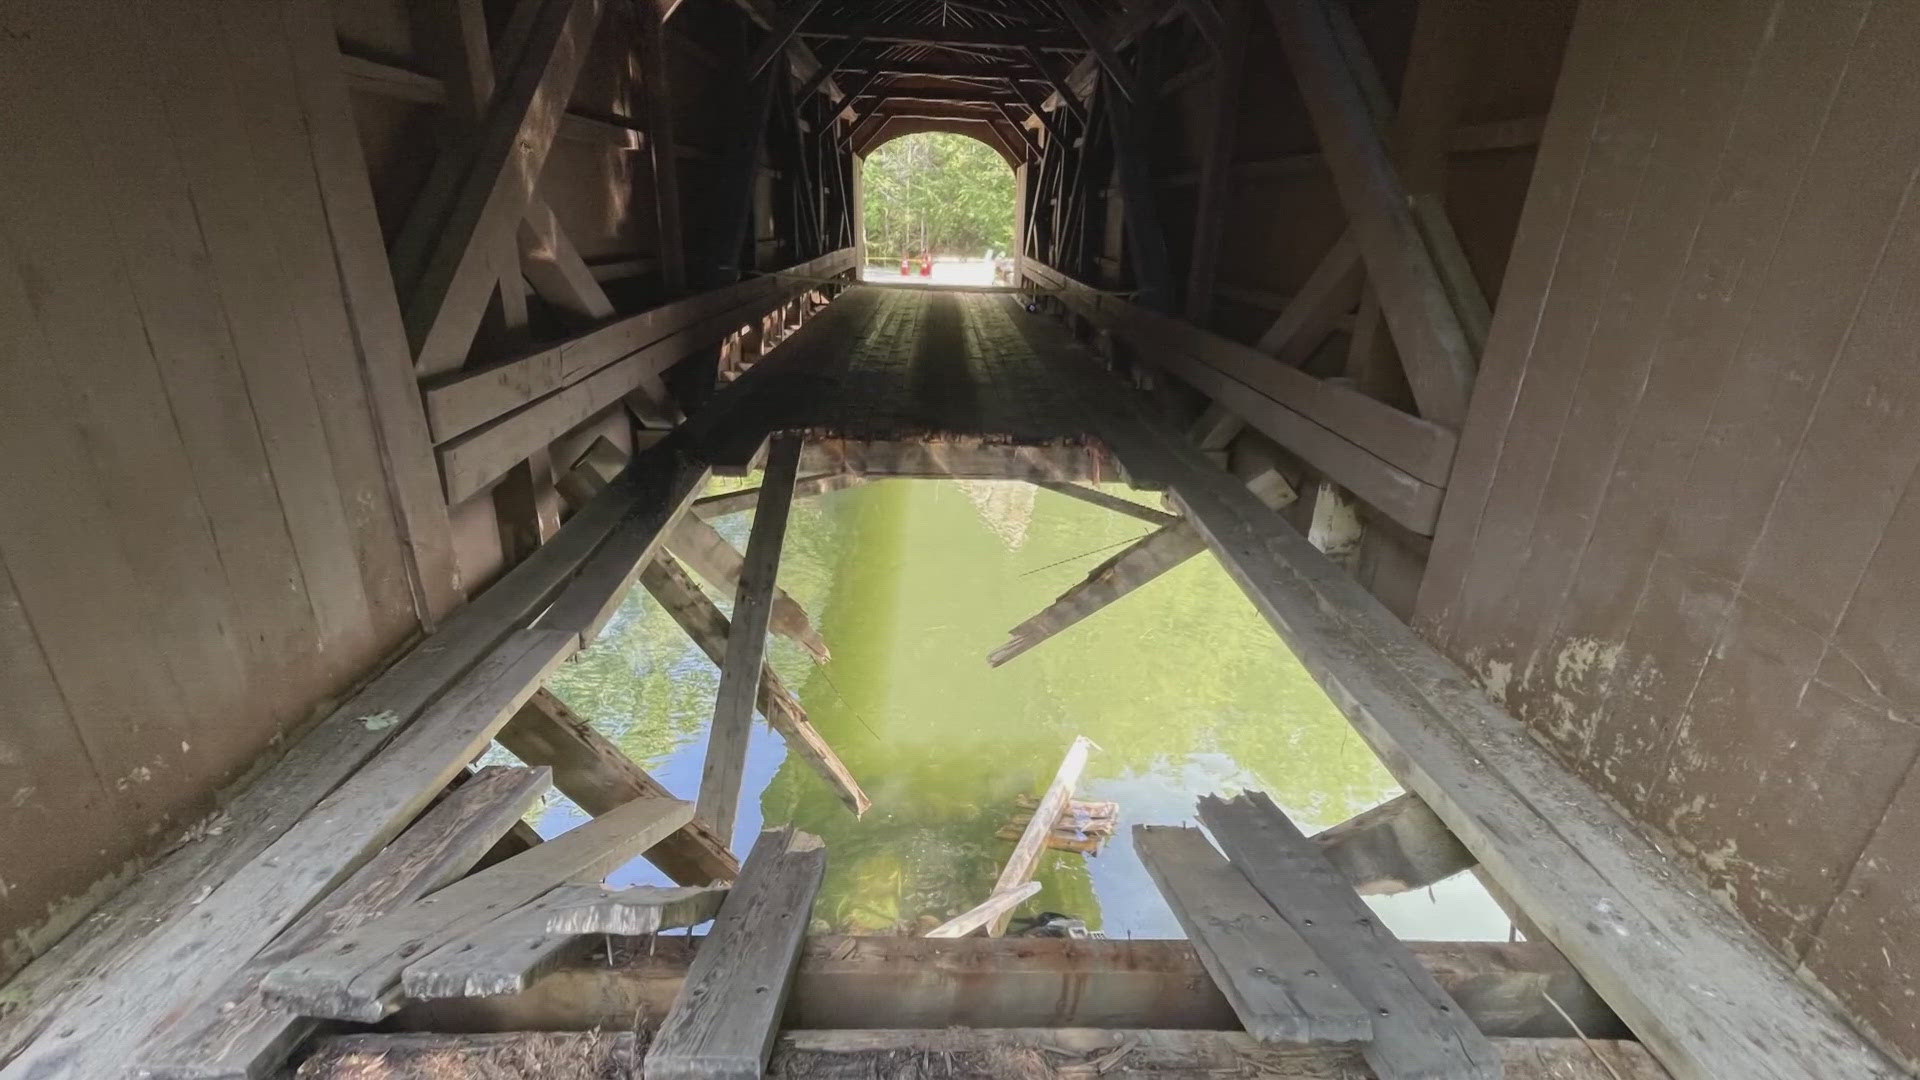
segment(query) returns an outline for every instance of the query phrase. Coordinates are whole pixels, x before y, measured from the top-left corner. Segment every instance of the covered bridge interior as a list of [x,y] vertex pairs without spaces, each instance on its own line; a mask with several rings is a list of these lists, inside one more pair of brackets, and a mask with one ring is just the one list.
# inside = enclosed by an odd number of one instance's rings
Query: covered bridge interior
[[[1920,5],[1869,0],[0,0],[0,628],[0,1080],[113,1077],[1098,1076],[1894,1078],[1920,1062],[1920,423],[1920,202]],[[1153,822],[1134,841],[1192,942],[1001,939],[1089,749],[1075,743],[982,908],[928,939],[808,936],[808,913],[829,848],[795,831],[729,850],[755,710],[857,815],[868,796],[764,663],[769,631],[806,643],[806,616],[773,584],[793,500],[861,480],[949,476],[1030,481],[1155,525],[1019,629],[989,661],[1004,664],[1194,556],[1217,560],[1408,793],[1376,814],[1308,839],[1263,795],[1201,800],[1198,830]],[[1016,175],[1014,284],[962,291],[867,284],[861,160],[898,136],[958,132],[992,146]],[[640,586],[721,669],[698,801],[680,801],[542,688]],[[1399,941],[1370,920],[1356,893],[1472,869],[1526,934],[1510,947]],[[519,818],[550,784],[592,819],[543,842]],[[608,869],[642,853],[682,888],[602,890]],[[743,553],[705,523],[753,508]],[[709,478],[759,472],[758,489],[704,494]],[[523,764],[474,768],[496,742]],[[735,597],[723,613],[687,569]],[[1348,857],[1380,843],[1394,868]]]

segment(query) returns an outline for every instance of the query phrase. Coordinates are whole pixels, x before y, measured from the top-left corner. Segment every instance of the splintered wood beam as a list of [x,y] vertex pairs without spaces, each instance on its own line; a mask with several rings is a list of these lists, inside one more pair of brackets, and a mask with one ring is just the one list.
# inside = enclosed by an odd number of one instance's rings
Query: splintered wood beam
[[1476,362],[1377,125],[1376,119],[1337,40],[1323,0],[1265,0],[1281,44],[1300,89],[1355,238],[1423,416],[1456,427],[1463,421]]
[[649,1080],[758,1080],[763,1075],[792,984],[816,895],[826,872],[827,852],[820,839],[804,832],[782,830],[762,833],[688,972],[682,992],[654,1035],[643,1069]]
[[[989,655],[989,666],[999,667],[1087,618],[1204,551],[1205,541],[1189,522],[1175,518],[1098,565],[1047,607],[1009,632],[1009,640]],[[1258,496],[1275,511],[1294,501],[1295,494],[1290,485],[1262,485]]]
[[[779,14],[767,37],[748,60],[739,77],[748,82],[758,79],[772,61],[786,50],[801,26],[824,0],[792,0],[779,10]],[[832,74],[829,69],[821,81]]]
[[1132,829],[1135,849],[1162,896],[1176,916],[1215,985],[1225,994],[1244,1030],[1263,1043],[1365,1042],[1374,1036],[1370,1013],[1334,978],[1312,949],[1224,857],[1194,828],[1137,825]]
[[1056,0],[1057,5],[1122,96],[1132,103],[1143,100],[1134,88],[1132,74],[1109,39],[1105,28],[1097,24],[1082,0]]
[[1501,1060],[1486,1038],[1402,943],[1384,928],[1343,877],[1263,793],[1254,792],[1228,800],[1203,795],[1197,813],[1233,865],[1312,950],[1342,986],[1372,1013],[1372,1038],[1362,1046],[1362,1054],[1381,1076],[1448,1078],[1452,1080],[1501,1080]]
[[[863,816],[871,802],[855,778],[812,723],[796,697],[769,665],[763,663],[756,705],[769,724],[785,740],[790,750],[808,765],[830,786],[853,814]],[[724,670],[730,631],[729,619],[671,556],[661,554],[642,571],[641,583],[716,666]]]
[[922,936],[929,938],[961,938],[988,925],[1003,914],[1010,914],[1018,905],[1042,891],[1041,882],[1029,881],[1015,889],[994,893],[974,907],[946,921]]
[[261,979],[278,963],[315,947],[334,935],[385,915],[455,881],[475,865],[549,787],[550,770],[492,766],[474,774],[285,931],[199,1009],[160,1029],[141,1055],[142,1074],[160,1080],[213,1080],[236,1077],[260,1078],[271,1074],[319,1022],[268,1003],[260,991]]
[[1259,338],[1255,347],[1289,366],[1298,367],[1311,357],[1344,316],[1353,311],[1359,300],[1364,274],[1359,249],[1348,231],[1335,242],[1299,291],[1288,302],[1274,322]]
[[780,435],[771,441],[758,505],[735,598],[700,786],[699,818],[722,837],[731,836],[739,801],[753,712],[760,685],[776,581],[803,440],[798,435]]
[[[666,538],[666,549],[702,578],[724,594],[738,591],[745,568],[745,556],[708,521],[695,513],[679,519]],[[773,632],[794,642],[808,651],[818,663],[826,663],[832,658],[829,648],[814,626],[804,608],[785,591],[776,586],[773,591],[770,625]],[[789,498],[799,493],[796,485]]]
[[287,960],[269,973],[262,985],[271,999],[311,1016],[375,1023],[387,1014],[396,1002],[404,971],[412,961],[567,882],[599,879],[685,824],[692,817],[692,805],[677,800],[644,798],[592,819],[521,854],[439,890],[431,896],[329,940],[325,945]]
[[394,276],[405,300],[403,311],[419,374],[430,375],[456,370],[464,363],[497,276],[489,253],[522,219],[600,19],[605,0],[541,0],[518,63],[500,79],[500,87],[468,146],[442,154],[394,243]]
[[1390,895],[1427,887],[1477,865],[1474,858],[1432,810],[1415,795],[1404,794],[1312,836],[1323,856],[1344,874],[1360,895]]
[[[522,762],[551,768],[554,786],[589,815],[599,816],[642,798],[669,799],[671,794],[618,746],[544,688],[534,694],[496,735],[496,741]],[[724,840],[691,820],[642,854],[668,877],[682,885],[702,885],[735,879],[740,866]]]
[[[1037,803],[1027,824],[994,885],[993,894],[1012,892],[1030,881],[1045,851],[1055,822],[1070,800],[1092,750],[1097,748],[1093,741],[1079,735],[1069,747],[1052,781]],[[1001,937],[1005,932],[1013,911],[1009,907],[991,919],[987,926],[988,937]]]
[[[840,1028],[868,1025],[896,1028],[1069,1028],[1091,1026],[1232,1030],[1240,1025],[1187,940],[994,938],[975,935],[964,938],[811,936],[802,954],[787,1022],[795,1027]],[[521,994],[492,999],[452,1000],[406,1006],[394,1022],[403,1029],[445,1031],[618,1029],[636,1016],[662,1016],[673,1006],[701,938],[662,938],[649,947],[617,951],[613,960],[580,958],[563,965]],[[1627,1038],[1628,1031],[1550,943],[1530,942],[1412,942],[1409,947],[1473,1021],[1488,1034],[1507,1037],[1572,1037],[1575,1032],[1542,995],[1563,1007],[1579,1030],[1600,1039]]]
[[[758,504],[760,488],[749,488],[736,491],[715,494],[696,500],[691,509],[694,514],[708,521],[751,510]],[[794,492],[796,498],[817,495],[857,486],[866,482],[867,478],[857,473],[837,471],[804,477],[796,481]]]
[[1179,517],[1087,485],[1067,482],[1045,481],[1034,481],[1035,486],[1159,526],[1174,524],[1179,521]]
[[[570,929],[574,925],[591,925],[597,916],[574,922],[573,916],[582,909],[600,910],[616,893],[599,884],[562,885],[529,902],[445,939],[443,944],[411,961],[400,976],[404,996],[417,1000],[459,997],[482,997],[521,992],[543,972],[565,958],[570,947],[584,931]],[[712,918],[728,891],[723,887],[640,888],[623,890],[622,912],[635,935],[696,925]]]
[[564,886],[555,892],[571,892],[574,900],[549,916],[545,928],[548,932],[570,934],[611,934],[623,936],[645,936],[666,928],[695,926],[713,918],[729,889],[722,887],[666,889],[653,887],[614,889],[604,886]]

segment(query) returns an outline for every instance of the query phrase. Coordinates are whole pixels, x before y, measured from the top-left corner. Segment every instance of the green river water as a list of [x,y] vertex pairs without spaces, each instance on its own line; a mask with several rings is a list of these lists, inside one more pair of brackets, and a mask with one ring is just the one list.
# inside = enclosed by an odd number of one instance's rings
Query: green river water
[[[1067,911],[1112,937],[1182,937],[1130,846],[1132,823],[1190,823],[1197,794],[1265,789],[1310,833],[1397,795],[1395,783],[1211,557],[1201,556],[998,670],[984,662],[1012,626],[1027,618],[1121,545],[1150,531],[1147,523],[1022,483],[890,479],[795,503],[779,581],[810,612],[834,654],[824,667],[783,638],[772,641],[772,661],[874,802],[857,821],[814,774],[756,720],[734,848],[744,854],[761,828],[792,824],[826,839],[829,871],[814,913],[815,932],[914,933],[985,898],[1012,844],[994,837],[1016,811],[1016,796],[1041,792],[1076,734],[1099,743],[1075,796],[1119,802],[1122,828],[1098,857],[1049,851],[1036,875],[1044,890],[1021,910]],[[642,589],[635,589],[597,643],[552,680],[552,688],[682,798],[694,799],[718,672]],[[1407,938],[1506,939],[1508,922],[1469,874],[1429,890],[1371,901],[1392,929]],[[548,836],[582,820],[578,810],[557,796],[537,821]],[[638,860],[609,879],[618,884],[665,884],[649,864]],[[744,545],[750,514],[721,520],[721,530]]]

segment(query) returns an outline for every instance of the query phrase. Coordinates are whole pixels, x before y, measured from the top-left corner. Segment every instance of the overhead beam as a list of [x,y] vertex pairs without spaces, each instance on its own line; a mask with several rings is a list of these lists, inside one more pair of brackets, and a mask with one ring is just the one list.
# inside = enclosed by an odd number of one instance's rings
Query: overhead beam
[[804,104],[840,69],[842,64],[865,42],[863,38],[855,38],[844,41],[830,58],[822,59],[819,63],[819,68],[813,76],[804,82],[794,95],[796,102]]
[[[792,0],[780,9],[777,20],[742,70],[741,79],[750,82],[758,78],[775,58],[783,53],[803,24],[824,0]],[[820,78],[830,77],[831,71]]]
[[1038,96],[1018,80],[1008,79],[1005,83],[1012,91],[1016,99],[1027,108],[1032,115],[1038,119],[1051,138],[1064,143],[1069,141],[1054,115],[1046,110]]
[[761,680],[775,585],[803,442],[799,436],[783,435],[771,439],[759,502],[749,537],[746,559],[735,599],[700,787],[697,817],[722,837],[731,837],[738,807],[752,718]]
[[[1677,1080],[1738,1076],[1780,1078],[1891,1077],[1898,1071],[1734,914],[1678,873],[1619,812],[1565,768],[1456,666],[1207,460],[1141,423],[1116,418],[1106,436],[1129,469],[1162,477],[1238,585],[1404,787],[1425,801],[1532,921],[1572,960]],[[1711,993],[1701,992],[1703,973],[1710,972]]]
[[[1186,940],[1001,938],[849,937],[811,936],[800,954],[789,1025],[810,1028],[1045,1028],[1057,1030],[1096,1025],[1142,1029],[1234,1030],[1239,1023]],[[615,952],[612,963],[598,956],[565,964],[522,993],[502,997],[408,1004],[393,1020],[402,1029],[454,1032],[619,1029],[636,1015],[661,1016],[673,1005],[701,937],[674,937]],[[1551,944],[1412,941],[1408,946],[1480,1029],[1495,1037],[1572,1037],[1575,1033],[1544,998],[1564,1007],[1580,1030],[1597,1039],[1626,1038],[1626,1029]]]
[[1030,48],[1059,51],[1080,51],[1086,47],[1071,33],[1022,27],[997,27],[937,26],[910,23],[823,21],[801,29],[802,36],[812,38],[863,38],[869,42],[977,48]]
[[1323,0],[1265,0],[1290,68],[1294,73],[1367,270],[1368,279],[1379,299],[1422,416],[1455,427],[1463,421],[1476,367],[1476,361],[1376,123],[1376,117],[1337,40]]
[[490,251],[522,220],[600,18],[605,0],[543,0],[538,8],[518,65],[501,76],[499,89],[468,146],[442,154],[395,241],[392,253],[396,282],[404,298],[403,314],[418,373],[430,376],[462,367],[497,277]]
[[1009,104],[999,103],[998,109],[1007,122],[1016,132],[1022,144],[1026,147],[1028,160],[1037,160],[1044,151],[1036,136],[1027,130],[1026,125]]
[[883,58],[874,60],[850,60],[840,65],[839,71],[849,74],[866,74],[953,79],[976,79],[996,82],[1009,78],[1030,82],[1046,82],[1044,70],[1039,74],[1021,72],[1017,69],[1010,72],[1000,65],[924,58],[908,59]]

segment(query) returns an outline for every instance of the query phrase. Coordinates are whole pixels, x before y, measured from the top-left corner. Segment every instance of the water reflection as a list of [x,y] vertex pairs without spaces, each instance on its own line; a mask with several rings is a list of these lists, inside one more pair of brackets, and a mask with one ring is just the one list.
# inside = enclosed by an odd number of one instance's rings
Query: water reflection
[[[1308,830],[1330,825],[1398,793],[1393,781],[1211,558],[1196,559],[997,671],[983,660],[1011,628],[1074,582],[1113,548],[1149,531],[1145,523],[1021,483],[886,480],[802,501],[794,506],[780,583],[809,610],[833,651],[833,663],[819,667],[796,646],[776,637],[771,660],[874,801],[867,818],[856,822],[825,784],[757,722],[734,848],[744,852],[761,827],[793,823],[828,840],[829,872],[816,908],[816,932],[913,933],[984,899],[1012,845],[993,836],[1015,811],[1015,797],[1043,789],[1075,734],[1100,743],[1080,786],[1080,797],[1118,801],[1123,827],[1099,858],[1049,852],[1036,875],[1044,889],[1024,910],[1068,911],[1113,936],[1177,937],[1181,934],[1130,848],[1128,825],[1189,821],[1196,794],[1264,788]],[[618,742],[679,797],[693,799],[718,672],[643,592],[636,589],[596,645],[553,679],[554,691]],[[1508,924],[1469,877],[1375,905],[1406,937],[1505,938]],[[540,831],[555,834],[579,819],[564,802],[547,810]],[[662,883],[656,871],[639,859],[611,879],[618,883]],[[723,520],[721,530],[743,545],[749,517]]]

